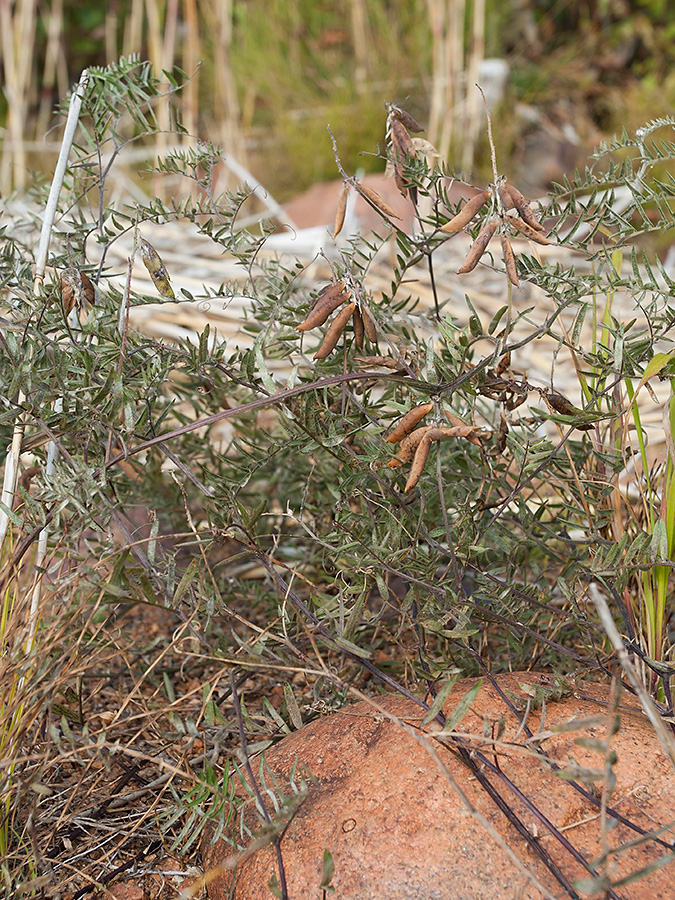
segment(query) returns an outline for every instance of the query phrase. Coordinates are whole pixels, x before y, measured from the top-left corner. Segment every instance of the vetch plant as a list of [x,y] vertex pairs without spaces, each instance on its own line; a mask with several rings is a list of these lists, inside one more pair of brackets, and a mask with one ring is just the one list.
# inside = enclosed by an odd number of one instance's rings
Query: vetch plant
[[[96,693],[81,695],[81,733],[54,710],[69,673],[58,668],[59,688],[38,695],[52,743],[37,762],[11,760],[19,793],[1,799],[16,834],[5,880],[24,885],[30,879],[15,850],[52,811],[50,752],[65,756],[81,776],[126,754],[125,777],[140,760],[163,759],[148,809],[127,832],[111,826],[115,852],[142,853],[133,844],[135,833],[157,840],[154,806],[172,797],[164,827],[189,850],[203,815],[224,829],[230,812],[215,776],[221,752],[237,752],[247,772],[252,750],[344,703],[352,689],[384,684],[411,697],[416,689],[436,699],[449,678],[536,667],[602,678],[610,676],[615,641],[590,599],[597,596],[611,609],[661,706],[651,710],[672,715],[666,631],[672,559],[673,468],[667,463],[664,489],[649,472],[643,430],[636,431],[645,466],[636,483],[645,517],[629,504],[627,438],[621,429],[656,376],[669,373],[672,280],[652,254],[632,246],[649,232],[670,227],[674,181],[649,174],[675,157],[671,143],[624,135],[603,150],[593,168],[554,188],[547,204],[534,208],[494,165],[493,182],[464,203],[449,202],[451,172],[420,151],[420,126],[397,105],[388,105],[386,159],[415,220],[410,233],[382,198],[347,174],[333,233],[340,234],[348,191],[357,190],[383,218],[384,236],[357,235],[320,262],[284,259],[267,250],[272,222],[241,223],[253,191],[215,192],[218,150],[204,144],[171,153],[155,170],[185,184],[183,195],[109,207],[107,191],[117,157],[156,128],[154,107],[179,89],[177,77],[164,85],[138,60],[124,60],[107,70],[90,72],[72,164],[67,169],[45,285],[35,290],[13,251],[2,254],[0,273],[12,327],[3,336],[0,424],[7,434],[19,424],[17,475],[34,468],[9,501],[2,588],[36,629],[37,647],[58,634],[63,657],[80,673],[106,649],[111,679],[129,688],[101,727],[93,725]],[[210,324],[191,340],[158,341],[129,327],[128,313],[135,305],[193,299],[161,238],[162,228],[184,220],[238,266],[235,281],[205,287],[197,299],[204,310],[246,300],[245,339],[215,340]],[[116,620],[138,605],[171,618],[171,629],[138,654],[113,652],[125,636]],[[528,355],[545,338],[553,348],[547,380],[529,372]],[[67,841],[58,835],[35,858],[42,877],[51,878],[45,859],[67,859]],[[153,296],[138,292],[133,267],[136,249],[151,275]],[[175,685],[186,671],[197,674],[186,696],[198,699],[185,711]],[[627,320],[612,299],[598,320],[598,300],[621,292],[631,307]],[[227,421],[233,428],[224,448],[209,439],[208,428]],[[32,620],[25,584],[42,583],[38,615]],[[497,302],[482,308],[472,286],[489,282]],[[564,357],[582,389],[576,398],[560,374]],[[127,237],[133,247],[121,266],[110,251]],[[454,251],[463,230],[474,240],[469,250]],[[31,784],[41,785],[29,807],[22,798]],[[619,250],[632,257],[628,272],[616,263]],[[413,291],[425,277],[427,308]],[[126,711],[140,731],[123,732]],[[31,555],[44,534],[45,557]],[[184,752],[201,743],[188,767]]]

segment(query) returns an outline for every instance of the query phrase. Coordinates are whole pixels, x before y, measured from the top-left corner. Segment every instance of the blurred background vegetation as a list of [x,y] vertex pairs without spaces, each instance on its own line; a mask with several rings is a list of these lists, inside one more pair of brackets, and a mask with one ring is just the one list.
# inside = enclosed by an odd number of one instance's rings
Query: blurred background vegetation
[[[0,102],[0,189],[4,193],[28,186],[32,171],[51,171],[58,134],[51,131],[54,109],[85,67],[100,66],[133,52],[151,60],[157,71],[179,66],[192,77],[179,102],[187,143],[198,138],[219,144],[283,202],[316,181],[337,176],[326,124],[332,125],[346,169],[382,170],[377,148],[384,138],[384,101],[396,101],[429,127],[427,135],[455,170],[488,181],[490,168],[475,81],[484,79],[483,59],[498,58],[508,62],[508,77],[502,99],[495,107],[495,128],[501,167],[510,169],[531,192],[544,190],[549,183],[584,160],[587,149],[605,135],[675,111],[675,4],[667,0],[410,0],[405,4],[392,0],[206,0],[118,0],[94,5],[86,0],[4,0],[0,5],[0,63],[3,81]],[[174,138],[167,135],[152,152],[162,152]]]

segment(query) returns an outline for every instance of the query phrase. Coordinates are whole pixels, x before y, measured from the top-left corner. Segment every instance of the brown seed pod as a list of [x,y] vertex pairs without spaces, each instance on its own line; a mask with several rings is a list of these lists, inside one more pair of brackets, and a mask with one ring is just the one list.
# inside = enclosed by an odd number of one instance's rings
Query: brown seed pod
[[434,439],[438,440],[451,437],[461,437],[466,439],[471,443],[477,446],[481,446],[481,441],[479,437],[479,430],[476,426],[470,425],[462,424],[448,427],[441,427],[434,429],[435,435]]
[[159,255],[152,245],[144,239],[140,237],[140,246],[141,258],[156,288],[161,295],[169,299],[176,299],[170,284],[170,276]]
[[25,469],[21,475],[19,481],[22,488],[27,492],[30,490],[32,479],[42,472],[42,467],[38,465],[33,465]]
[[[583,415],[583,411],[575,407],[568,398],[556,391],[544,391],[543,395],[550,407],[560,414],[567,416],[574,416]],[[594,427],[593,423],[584,422],[586,423],[575,423],[574,427],[580,430],[585,431],[590,430]]]
[[363,347],[364,341],[364,321],[361,313],[358,307],[355,307],[353,314],[353,324],[355,345],[360,351]]
[[310,312],[304,321],[296,326],[296,330],[302,332],[310,330],[325,323],[330,315],[351,296],[343,281],[338,281],[324,287],[313,301]]
[[318,350],[314,355],[314,360],[326,359],[336,347],[337,343],[356,307],[355,302],[349,302],[335,317],[331,323]]
[[444,415],[449,422],[450,422],[452,426],[458,426],[465,427],[466,423],[457,416],[451,412],[447,410],[443,410]]
[[416,157],[416,151],[408,132],[402,123],[395,117],[390,120],[392,144],[395,154],[402,163],[406,163],[407,159]]
[[433,402],[426,402],[415,407],[407,412],[399,421],[392,431],[385,440],[390,443],[397,443],[411,433],[415,427],[433,408]]
[[440,228],[442,232],[453,234],[459,232],[469,223],[485,204],[488,200],[490,195],[488,191],[483,191],[467,201],[460,211],[451,219]]
[[82,307],[85,302],[92,306],[95,302],[96,294],[94,285],[86,274],[75,268],[70,268],[62,270],[60,283],[62,300],[65,312],[69,314],[75,306]]
[[62,302],[65,313],[68,316],[76,304],[81,302],[83,294],[82,284],[79,271],[75,269],[67,269],[62,272],[60,282]]
[[371,343],[377,343],[377,325],[368,307],[362,304],[361,311],[366,336]]
[[505,211],[509,210],[515,207],[515,203],[508,184],[502,183],[497,189],[502,208]]
[[407,197],[409,188],[411,191],[411,199],[415,202],[412,196],[416,196],[416,191],[405,178],[403,167],[396,161],[393,166],[394,170],[394,179],[396,185],[403,197]]
[[506,215],[503,220],[509,225],[527,238],[542,245],[551,245],[554,243],[546,237],[544,233],[536,230],[524,221],[519,218]]
[[96,294],[95,287],[87,274],[83,272],[80,272],[80,277],[82,286],[83,294],[85,301],[91,305],[95,304]]
[[444,415],[451,424],[451,428],[444,428],[436,429],[442,432],[442,436],[448,437],[452,436],[459,437],[465,437],[473,444],[477,446],[481,446],[481,442],[475,433],[475,426],[468,425],[462,421],[459,417],[444,409]]
[[424,128],[407,112],[399,107],[393,106],[391,109],[391,115],[397,120],[409,131],[416,133],[424,132]]
[[375,191],[364,184],[358,184],[357,188],[362,195],[368,200],[380,211],[385,215],[391,218],[401,219],[401,218],[385,200]]
[[478,235],[471,247],[462,266],[458,271],[458,274],[464,274],[470,272],[475,268],[486,249],[497,228],[498,223],[498,219],[494,219],[487,223]]
[[500,359],[496,367],[496,373],[499,377],[506,371],[510,368],[511,362],[511,352],[509,351],[500,358]]
[[432,426],[422,426],[411,433],[403,440],[396,454],[387,464],[387,468],[397,468],[408,462],[412,459],[417,448],[422,438],[428,431],[432,429]]
[[579,410],[574,407],[570,400],[560,393],[553,391],[545,391],[544,396],[549,405],[557,412],[563,415],[571,416],[579,413]]
[[517,272],[515,258],[511,244],[507,237],[502,233],[500,233],[500,239],[505,266],[508,277],[511,283],[518,288],[519,282]]
[[333,238],[337,237],[341,231],[344,224],[349,194],[349,185],[345,184],[339,197],[335,221]]
[[405,368],[400,361],[392,357],[376,356],[363,356],[361,357],[355,357],[355,360],[359,366],[368,368],[376,366],[384,367],[399,372],[406,372]]
[[530,207],[529,201],[527,201],[522,193],[514,186],[505,184],[503,187],[510,197],[512,201],[512,206],[516,208],[521,218],[529,225],[537,231],[541,232],[545,232],[545,228],[539,222],[534,215]]
[[415,487],[419,481],[428,458],[431,444],[432,441],[440,439],[435,434],[439,429],[431,429],[423,435],[415,452],[408,479],[403,492],[407,493]]
[[494,454],[497,455],[501,454],[504,450],[506,446],[507,437],[509,429],[505,415],[502,412],[501,420],[494,449]]

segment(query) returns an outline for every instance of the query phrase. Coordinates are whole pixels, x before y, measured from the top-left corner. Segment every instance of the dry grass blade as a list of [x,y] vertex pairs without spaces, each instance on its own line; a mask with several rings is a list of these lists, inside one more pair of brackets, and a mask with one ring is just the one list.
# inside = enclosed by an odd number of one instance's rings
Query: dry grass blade
[[500,233],[500,239],[505,266],[508,277],[512,284],[517,287],[519,286],[519,282],[514,253],[509,240],[503,233]]
[[314,360],[319,360],[327,358],[335,348],[350,318],[353,314],[356,308],[355,302],[350,302],[347,306],[338,313],[332,322],[325,335],[321,345],[314,355]]
[[428,425],[419,428],[408,435],[402,442],[396,454],[387,464],[386,468],[397,468],[412,460],[419,443],[425,434],[433,428]]
[[386,216],[390,218],[400,219],[400,217],[386,201],[374,190],[363,184],[358,184],[357,188],[362,195],[375,207]]
[[493,219],[483,228],[472,245],[461,268],[458,270],[458,274],[464,274],[470,272],[475,268],[485,251],[497,228],[498,223],[498,219]]
[[324,324],[332,313],[341,305],[349,299],[350,294],[342,280],[324,287],[313,301],[308,315],[305,320],[296,326],[296,330],[302,332],[307,331]]
[[333,236],[334,238],[338,236],[342,229],[344,224],[348,200],[349,194],[349,188],[348,184],[345,184],[340,195],[337,208]]
[[411,433],[418,424],[433,408],[433,402],[426,402],[415,407],[407,412],[399,421],[391,433],[384,439],[390,443],[397,443]]
[[467,226],[477,213],[481,210],[488,200],[490,195],[488,191],[483,191],[469,200],[456,215],[441,227],[441,232],[453,234],[457,233]]

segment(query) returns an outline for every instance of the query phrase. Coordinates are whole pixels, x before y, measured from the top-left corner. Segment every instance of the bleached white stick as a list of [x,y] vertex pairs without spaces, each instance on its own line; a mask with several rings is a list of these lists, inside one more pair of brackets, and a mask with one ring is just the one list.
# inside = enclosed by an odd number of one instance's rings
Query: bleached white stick
[[[62,143],[45,211],[36,261],[36,269],[34,281],[34,293],[38,291],[44,279],[50,239],[71,146],[73,142],[83,98],[88,80],[88,71],[84,70],[71,100]],[[9,522],[9,512],[12,508],[16,489],[19,461],[25,426],[25,419],[22,415],[15,424],[12,442],[6,459],[0,513],[0,547],[4,542]],[[26,398],[22,392],[17,399],[20,406]]]

